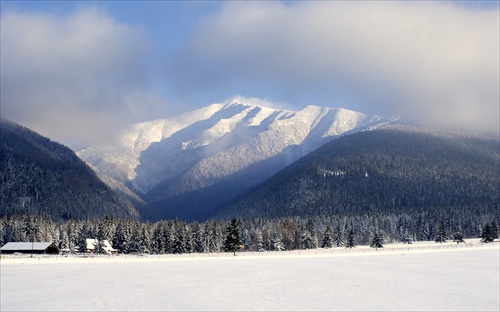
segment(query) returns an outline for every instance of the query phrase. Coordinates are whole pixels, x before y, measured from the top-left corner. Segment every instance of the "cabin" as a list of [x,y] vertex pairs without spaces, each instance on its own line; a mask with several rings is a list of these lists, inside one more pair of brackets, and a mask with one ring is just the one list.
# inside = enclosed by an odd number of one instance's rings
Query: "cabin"
[[[95,247],[97,244],[97,239],[86,239],[86,245],[85,252],[92,253],[96,252],[95,251]],[[112,254],[117,253],[118,250],[113,248],[108,240],[102,240],[101,243],[103,247],[103,248],[107,254]]]
[[0,248],[0,252],[3,254],[24,253],[25,254],[59,254],[60,250],[55,243],[47,242],[9,242]]

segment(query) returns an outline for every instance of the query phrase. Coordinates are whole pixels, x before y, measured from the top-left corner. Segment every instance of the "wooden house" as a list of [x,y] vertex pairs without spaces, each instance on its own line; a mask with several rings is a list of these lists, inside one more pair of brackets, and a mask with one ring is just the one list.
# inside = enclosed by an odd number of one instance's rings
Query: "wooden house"
[[59,254],[60,251],[58,247],[55,243],[47,242],[9,242],[0,248],[0,252],[3,254],[24,253],[27,254]]

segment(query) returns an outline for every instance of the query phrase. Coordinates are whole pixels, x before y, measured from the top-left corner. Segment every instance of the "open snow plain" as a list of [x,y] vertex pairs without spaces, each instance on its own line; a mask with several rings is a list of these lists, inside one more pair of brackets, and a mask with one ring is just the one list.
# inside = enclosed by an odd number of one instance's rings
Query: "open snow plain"
[[476,240],[468,240],[466,245],[426,243],[416,243],[412,245],[388,245],[383,249],[376,250],[363,246],[350,250],[340,248],[285,252],[241,253],[234,257],[230,254],[206,254],[147,256],[113,256],[93,257],[1,256],[1,311],[242,311],[262,310],[267,311],[345,311],[349,310],[376,311],[498,311],[500,307],[500,243],[481,244]]

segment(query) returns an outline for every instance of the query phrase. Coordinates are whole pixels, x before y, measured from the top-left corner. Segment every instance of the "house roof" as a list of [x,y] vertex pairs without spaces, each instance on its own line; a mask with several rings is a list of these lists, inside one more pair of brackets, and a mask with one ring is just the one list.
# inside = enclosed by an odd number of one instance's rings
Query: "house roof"
[[[113,248],[108,240],[102,240],[101,243],[103,245],[103,249],[108,252],[113,251],[117,251],[117,250]],[[97,244],[97,239],[86,239],[86,245],[87,249],[91,250],[95,249],[95,245]]]
[[42,251],[46,249],[51,245],[54,243],[48,242],[9,242],[2,247],[1,246],[0,251],[24,250],[40,250]]

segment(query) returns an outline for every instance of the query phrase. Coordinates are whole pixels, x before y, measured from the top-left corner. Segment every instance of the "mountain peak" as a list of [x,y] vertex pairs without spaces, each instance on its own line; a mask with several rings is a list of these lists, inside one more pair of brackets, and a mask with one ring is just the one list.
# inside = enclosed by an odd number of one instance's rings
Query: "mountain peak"
[[[230,199],[325,143],[343,134],[359,131],[378,126],[388,121],[376,116],[370,116],[352,111],[315,106],[311,105],[299,111],[288,111],[275,109],[260,105],[247,104],[237,99],[233,99],[225,102],[214,104],[173,117],[146,122],[134,125],[119,135],[119,139],[107,145],[97,145],[81,151],[77,154],[89,162],[101,172],[139,192],[152,206],[168,206],[177,207],[181,214],[202,206],[210,209]],[[156,216],[181,217],[176,212],[174,216],[163,211]],[[200,192],[204,194],[211,193],[203,201],[199,196]],[[182,201],[177,199],[190,193],[192,196]]]

